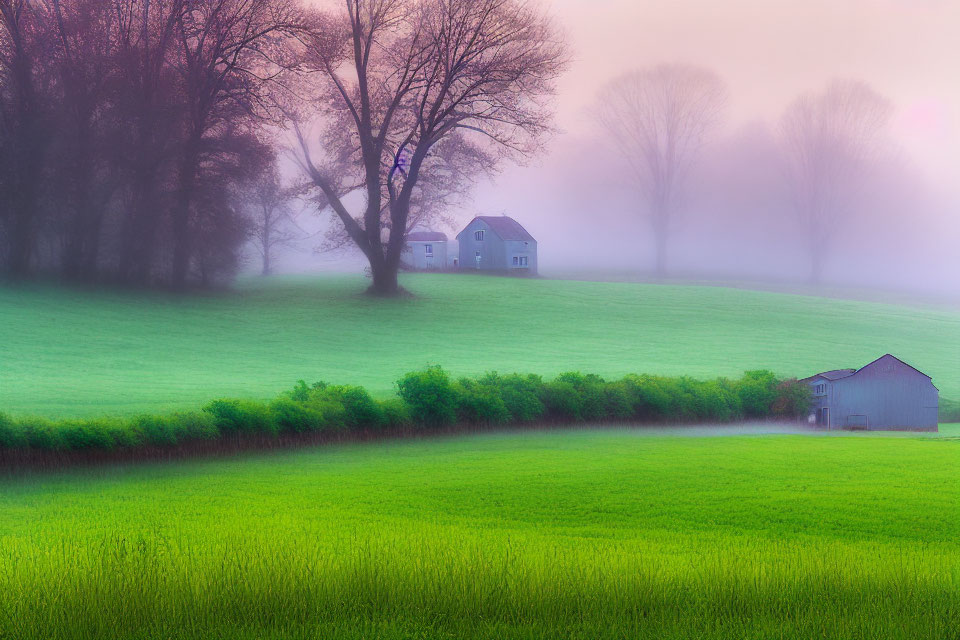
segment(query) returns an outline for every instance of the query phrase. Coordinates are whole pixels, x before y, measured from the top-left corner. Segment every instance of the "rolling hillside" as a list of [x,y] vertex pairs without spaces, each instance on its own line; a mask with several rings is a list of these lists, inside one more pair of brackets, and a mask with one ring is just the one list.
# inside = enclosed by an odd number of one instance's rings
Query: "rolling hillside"
[[861,365],[889,351],[932,375],[944,398],[960,398],[960,310],[894,305],[712,287],[508,279],[475,275],[407,275],[403,281],[414,297],[392,301],[373,300],[360,295],[365,283],[360,277],[290,277],[242,283],[235,292],[178,299],[164,294],[96,293],[49,288],[0,288],[0,412],[52,416],[116,414],[194,407],[216,396],[270,397],[301,379],[363,384],[378,395],[389,395],[399,374],[434,362],[457,374],[477,374],[488,370],[532,372],[547,375],[574,369],[612,376],[633,372],[686,374],[698,377],[733,376],[754,368],[769,368],[782,375],[802,376],[826,369]]

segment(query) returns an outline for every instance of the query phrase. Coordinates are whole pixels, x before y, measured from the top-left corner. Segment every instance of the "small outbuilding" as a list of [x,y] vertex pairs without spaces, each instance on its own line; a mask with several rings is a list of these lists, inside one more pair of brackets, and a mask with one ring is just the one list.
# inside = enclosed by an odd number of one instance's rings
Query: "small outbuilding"
[[506,216],[477,216],[458,234],[459,256],[458,264],[461,270],[474,270],[507,273],[518,275],[536,275],[538,267],[537,258],[537,242],[529,232],[513,218]]
[[440,271],[448,269],[448,238],[444,233],[431,231],[417,231],[408,234],[405,248],[401,259],[407,268],[419,271]]
[[887,354],[858,369],[840,369],[823,372],[801,381],[809,384],[813,399],[810,421],[825,429],[895,430],[938,431],[939,392],[929,376],[890,354]]

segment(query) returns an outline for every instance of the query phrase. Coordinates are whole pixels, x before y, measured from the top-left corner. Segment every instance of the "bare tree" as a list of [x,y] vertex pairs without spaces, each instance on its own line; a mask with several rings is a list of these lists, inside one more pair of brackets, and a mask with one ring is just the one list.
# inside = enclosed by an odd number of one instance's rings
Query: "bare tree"
[[[314,33],[304,40],[303,68],[320,82],[312,105],[322,121],[322,156],[315,156],[301,126],[296,128],[304,171],[340,220],[351,241],[367,256],[373,277],[372,293],[392,296],[399,292],[397,276],[411,212],[419,191],[431,174],[442,172],[452,156],[473,158],[473,172],[493,171],[503,157],[523,158],[535,152],[550,129],[550,109],[545,99],[554,93],[554,82],[565,65],[565,48],[553,25],[531,0],[345,0],[343,12],[318,13]],[[345,195],[360,191],[364,196],[363,212],[355,218],[344,202]]]
[[601,90],[595,116],[627,163],[633,183],[639,190],[644,200],[653,228],[656,252],[656,271],[659,277],[665,275],[667,268],[667,250],[671,221],[681,207],[689,169],[706,139],[720,123],[727,96],[725,84],[711,71],[692,66],[664,64],[648,69],[633,71],[615,79]]
[[224,153],[224,146],[217,143],[217,138],[228,124],[253,116],[264,118],[268,116],[268,79],[283,69],[285,35],[301,28],[299,6],[290,0],[194,0],[178,18],[175,31],[179,48],[176,64],[185,103],[185,135],[178,151],[177,168],[177,187],[171,214],[174,248],[171,279],[174,288],[182,288],[186,281],[192,255],[191,211],[199,172],[208,156]]
[[891,104],[865,84],[855,81],[835,81],[822,92],[803,95],[788,107],[781,120],[780,129],[787,178],[794,207],[803,228],[811,263],[810,282],[821,282],[825,260],[830,250],[831,230],[854,211],[857,199],[882,152],[884,132],[891,115]]
[[265,173],[262,177],[241,195],[251,226],[251,237],[253,245],[261,256],[262,266],[261,274],[266,277],[272,273],[272,263],[275,250],[281,247],[289,247],[296,240],[304,235],[296,226],[291,203],[300,190],[295,186],[284,186],[276,169]]

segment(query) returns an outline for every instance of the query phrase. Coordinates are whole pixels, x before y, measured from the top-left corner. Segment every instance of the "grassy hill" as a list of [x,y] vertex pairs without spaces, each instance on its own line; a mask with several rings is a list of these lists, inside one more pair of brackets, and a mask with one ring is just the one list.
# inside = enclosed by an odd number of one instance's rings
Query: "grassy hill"
[[702,437],[707,431],[604,430],[493,434],[329,447],[221,460],[99,469],[0,479],[0,637],[21,639],[126,637],[151,638],[605,638],[955,638],[960,624],[960,485],[956,481],[960,442],[955,437],[890,434],[748,435]]
[[184,298],[155,294],[73,291],[54,288],[0,288],[0,411],[46,415],[51,417],[126,413],[194,407],[216,396],[270,397],[301,379],[363,384],[379,396],[392,393],[393,383],[404,372],[436,362],[456,374],[478,374],[488,370],[531,372],[550,375],[573,368],[614,377],[631,371],[699,376],[737,376],[746,369],[769,368],[782,375],[804,376],[825,369],[861,365],[889,351],[932,375],[944,398],[960,398],[960,310],[894,305],[712,287],[506,279],[475,275],[407,275],[402,282],[415,297],[393,301],[373,300],[360,295],[365,283],[360,277],[290,277],[242,283],[235,292]]

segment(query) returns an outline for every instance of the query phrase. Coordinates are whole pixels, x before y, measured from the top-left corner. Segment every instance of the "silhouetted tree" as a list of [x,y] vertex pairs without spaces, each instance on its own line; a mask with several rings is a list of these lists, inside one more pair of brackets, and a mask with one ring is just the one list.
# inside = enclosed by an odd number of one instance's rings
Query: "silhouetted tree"
[[668,239],[672,220],[681,207],[689,169],[708,136],[719,125],[726,100],[726,87],[712,71],[684,65],[661,65],[648,69],[630,72],[614,80],[601,90],[595,116],[628,165],[632,179],[644,199],[654,232],[656,255],[656,271],[659,276],[666,275]]
[[276,168],[266,172],[253,184],[239,194],[238,200],[247,213],[251,231],[251,241],[261,258],[261,275],[266,276],[272,273],[273,256],[276,249],[292,245],[294,241],[303,235],[295,225],[291,203],[299,191],[296,187],[284,186]]
[[802,225],[811,263],[810,282],[819,283],[822,278],[824,263],[831,247],[831,236],[842,220],[853,212],[856,202],[882,151],[883,133],[891,114],[891,107],[888,101],[863,83],[854,81],[835,81],[822,92],[803,95],[788,107],[781,120],[780,130],[787,177],[794,208]]

